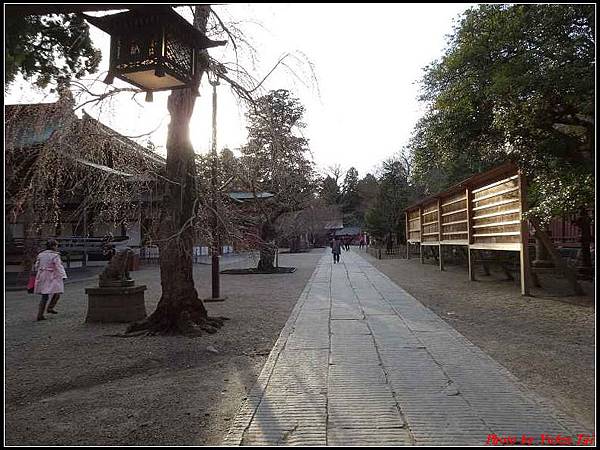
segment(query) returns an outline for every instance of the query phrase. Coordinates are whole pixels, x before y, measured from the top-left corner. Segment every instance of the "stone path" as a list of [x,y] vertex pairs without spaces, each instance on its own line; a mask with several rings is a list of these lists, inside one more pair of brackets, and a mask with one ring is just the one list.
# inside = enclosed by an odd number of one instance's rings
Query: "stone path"
[[516,437],[519,443],[524,434],[539,442],[542,434],[550,436],[576,436],[587,431],[537,398],[506,370],[436,315],[354,252],[343,253],[341,263],[334,265],[328,250],[312,275],[272,351],[257,381],[235,419],[223,445],[484,445],[491,434],[503,438]]

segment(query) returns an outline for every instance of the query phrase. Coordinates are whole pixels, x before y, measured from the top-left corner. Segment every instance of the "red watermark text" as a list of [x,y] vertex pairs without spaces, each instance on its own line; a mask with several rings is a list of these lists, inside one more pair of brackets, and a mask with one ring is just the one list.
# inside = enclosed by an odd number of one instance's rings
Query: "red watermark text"
[[493,434],[488,434],[486,442],[486,445],[571,445],[591,446],[595,445],[595,436],[593,435],[580,434],[573,436],[546,434],[542,434],[538,436],[530,436],[523,434],[519,436],[504,436]]

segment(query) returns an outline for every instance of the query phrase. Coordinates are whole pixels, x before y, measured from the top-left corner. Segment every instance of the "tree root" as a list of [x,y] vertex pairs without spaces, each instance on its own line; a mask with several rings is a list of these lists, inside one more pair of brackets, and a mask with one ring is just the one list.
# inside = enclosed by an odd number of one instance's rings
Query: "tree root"
[[205,333],[214,334],[220,329],[229,318],[225,317],[209,317],[196,310],[183,309],[177,317],[170,317],[158,310],[147,318],[140,322],[133,323],[126,329],[125,334],[119,337],[146,335],[150,336],[157,335],[181,335],[189,337],[198,337]]
[[105,335],[103,336],[114,337],[126,338],[135,337],[147,334],[147,331],[143,330],[142,331],[138,331],[129,333],[121,333]]

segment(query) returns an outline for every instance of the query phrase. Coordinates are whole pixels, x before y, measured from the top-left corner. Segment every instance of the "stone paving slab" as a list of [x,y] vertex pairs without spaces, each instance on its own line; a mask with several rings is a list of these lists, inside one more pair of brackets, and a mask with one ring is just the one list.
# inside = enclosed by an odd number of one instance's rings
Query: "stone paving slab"
[[512,374],[357,254],[344,252],[341,264],[333,264],[327,251],[306,286],[270,355],[257,382],[235,418],[223,445],[484,445],[489,434],[507,437],[526,434],[539,440],[541,434],[571,436],[590,432],[528,391]]
[[370,335],[370,332],[366,322],[362,320],[335,320],[331,319],[331,334],[336,335]]

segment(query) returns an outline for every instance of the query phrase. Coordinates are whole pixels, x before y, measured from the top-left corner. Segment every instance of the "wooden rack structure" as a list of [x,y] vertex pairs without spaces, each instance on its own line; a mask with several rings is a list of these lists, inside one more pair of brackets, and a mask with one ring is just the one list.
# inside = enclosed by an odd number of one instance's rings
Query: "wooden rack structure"
[[423,263],[423,246],[439,246],[439,270],[444,268],[442,245],[467,246],[469,279],[474,280],[473,264],[471,250],[491,250],[516,251],[520,253],[521,295],[530,295],[530,270],[528,244],[529,238],[527,221],[522,214],[527,210],[526,197],[526,178],[514,163],[507,163],[493,169],[473,176],[442,192],[424,199],[405,210],[407,235],[408,244],[420,243],[421,259]]

